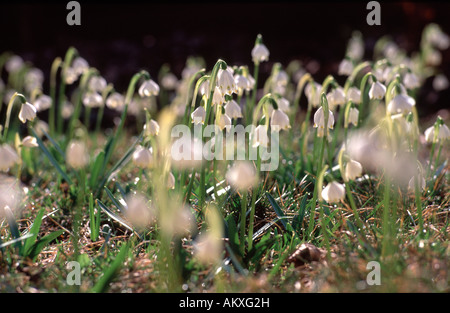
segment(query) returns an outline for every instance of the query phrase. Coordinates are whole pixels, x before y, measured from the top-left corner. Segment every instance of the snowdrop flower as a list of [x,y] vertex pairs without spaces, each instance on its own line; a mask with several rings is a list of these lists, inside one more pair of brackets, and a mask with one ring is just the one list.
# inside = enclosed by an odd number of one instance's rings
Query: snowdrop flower
[[[424,177],[420,174],[418,176],[419,190],[424,190],[426,186],[426,182]],[[409,181],[408,185],[408,189],[412,191],[416,190],[415,189],[415,177],[413,176]]]
[[16,72],[21,69],[24,65],[24,61],[23,60],[20,56],[16,55],[12,56],[5,62],[5,69],[6,69],[8,73],[12,73]]
[[218,73],[217,84],[219,88],[219,89],[223,95],[227,94],[228,95],[232,95],[235,91],[236,93],[236,84],[233,76],[228,70],[224,70],[220,69]]
[[353,64],[350,60],[346,59],[344,59],[340,62],[338,70],[338,75],[342,75],[349,76],[352,74],[354,68]]
[[132,223],[132,225],[138,228],[143,228],[150,225],[154,221],[155,215],[154,209],[149,203],[148,199],[142,194],[138,193],[139,194],[134,194],[128,195],[125,200],[126,204],[126,216],[128,220]]
[[167,179],[167,188],[170,189],[174,189],[175,187],[175,178],[172,172],[169,172]]
[[85,145],[82,141],[74,140],[72,140],[69,145],[66,152],[66,160],[69,166],[75,169],[79,169],[84,167],[88,164],[89,160],[89,157],[87,149]]
[[345,104],[346,100],[345,94],[343,89],[340,87],[334,89],[327,94],[327,99],[330,109],[333,110],[336,106],[340,106]]
[[199,106],[191,113],[192,123],[196,124],[194,125],[200,124],[204,124],[206,116],[206,112],[204,108],[205,107]]
[[27,136],[23,138],[21,144],[25,147],[38,147],[38,144],[36,138],[32,136]]
[[65,100],[62,107],[61,116],[65,119],[67,119],[71,117],[74,111],[74,107],[70,102],[66,101]]
[[226,174],[226,178],[230,185],[234,188],[240,191],[244,191],[249,188],[254,187],[258,183],[258,179],[255,168],[251,162],[245,161],[241,161],[239,162],[235,162],[233,166],[228,170]]
[[212,105],[222,105],[224,103],[224,99],[223,95],[220,90],[219,87],[216,86],[214,90],[212,101]]
[[82,74],[89,69],[89,65],[87,61],[83,58],[79,56],[73,59],[71,67],[73,68],[78,75],[80,75]]
[[133,154],[133,162],[137,167],[142,168],[151,168],[153,165],[153,155],[151,149],[146,148],[142,146],[138,146]]
[[162,85],[164,89],[169,90],[174,90],[178,87],[179,81],[178,83],[178,78],[172,73],[167,73],[162,77],[161,81],[161,85]]
[[11,167],[16,163],[19,161],[19,157],[14,149],[9,145],[5,143],[5,144],[0,145],[0,171],[6,172]]
[[316,134],[320,137],[324,136],[325,127],[327,128],[327,134],[329,134],[328,129],[333,129],[334,123],[334,117],[333,113],[329,109],[328,124],[327,126],[325,126],[325,116],[324,114],[323,107],[319,107],[319,109],[315,112],[314,117],[314,123],[313,127],[318,128],[318,133]]
[[79,75],[76,71],[76,70],[71,67],[69,67],[64,70],[64,79],[66,84],[69,85],[73,84],[77,79],[78,79]]
[[406,88],[410,89],[414,89],[420,87],[420,83],[418,77],[413,73],[406,73],[404,77],[403,82]]
[[369,94],[369,98],[373,100],[375,99],[380,100],[384,98],[386,92],[386,88],[383,84],[378,81],[372,83],[371,87],[368,94]]
[[432,66],[438,66],[441,64],[442,60],[442,55],[439,51],[435,50],[430,50],[426,55],[425,60],[426,58],[426,63],[427,63]]
[[27,102],[26,102],[22,104],[21,109],[19,113],[19,119],[20,119],[22,123],[26,123],[27,120],[32,121],[36,116],[36,111],[37,113],[36,107],[35,107],[31,104]]
[[41,95],[34,101],[34,105],[36,108],[36,109],[38,112],[43,111],[49,109],[52,105],[52,99],[50,96],[46,95]]
[[322,88],[322,85],[317,83],[311,84],[309,82],[305,88],[305,95],[307,96],[308,100],[314,108],[320,105],[321,96],[320,92]]
[[289,78],[288,74],[283,70],[279,70],[273,77],[272,80],[273,84],[278,85],[280,85],[284,86],[288,84]]
[[200,84],[199,91],[202,96],[207,95],[205,96],[209,97],[209,87],[210,83],[209,80],[205,80],[201,85]]
[[354,87],[350,87],[347,92],[347,100],[350,101],[351,101],[356,104],[360,104],[361,102],[361,92],[358,88]]
[[243,117],[242,112],[240,107],[235,100],[230,100],[225,106],[225,114],[229,116],[229,117],[233,119],[241,118]]
[[231,128],[232,124],[231,118],[225,113],[226,114],[221,114],[219,119],[217,122],[218,127],[219,125],[220,130],[226,129],[227,132],[229,132]]
[[25,87],[26,90],[30,93],[32,93],[34,89],[39,88],[37,89],[42,89],[42,87],[44,80],[44,76],[43,72],[39,69],[35,68],[31,68],[25,75],[24,81]]
[[197,138],[192,139],[187,136],[182,136],[182,137],[174,141],[171,147],[171,157],[173,166],[182,169],[199,167],[201,165],[203,158],[203,145],[201,141]]
[[90,78],[88,85],[89,90],[100,93],[107,87],[107,83],[105,79],[103,77],[99,76],[94,76]]
[[158,123],[154,120],[152,118],[149,122],[144,125],[144,130],[147,136],[157,136],[159,133],[160,127]]
[[393,68],[389,66],[387,66],[383,71],[383,73],[381,81],[386,82],[387,82],[391,81],[393,74]]
[[160,89],[158,85],[151,79],[150,79],[143,82],[138,91],[139,95],[142,97],[149,97],[153,95],[156,96],[159,94]]
[[234,78],[238,92],[241,93],[245,90],[247,91],[251,90],[251,84],[249,80],[249,79],[242,75],[237,74]]
[[432,83],[433,87],[436,91],[441,91],[447,89],[449,86],[449,82],[446,76],[442,74],[438,74],[440,75],[435,76]]
[[249,82],[249,89],[247,90],[251,90],[253,89],[255,84],[255,80],[251,74],[249,73],[247,73],[247,78]]
[[269,51],[265,45],[261,43],[255,45],[251,52],[253,62],[256,64],[260,64],[259,63],[264,61],[268,61],[270,53],[269,52]]
[[290,110],[290,105],[289,100],[283,97],[282,97],[278,99],[277,98],[277,103],[280,110],[282,110],[284,112],[289,112]]
[[408,96],[404,94],[397,94],[388,104],[387,109],[388,113],[392,114],[401,113],[407,113],[411,112],[412,107],[415,105],[415,100],[411,97]]
[[359,110],[357,108],[351,107],[349,110],[348,122],[356,126],[358,125],[359,117]]
[[87,107],[95,108],[97,107],[101,107],[103,104],[103,98],[99,93],[95,92],[88,92],[84,95],[83,100],[83,104]]
[[[440,124],[438,130],[437,141],[446,140],[446,139],[450,139],[450,131],[447,125],[444,124]],[[424,134],[427,142],[431,143],[434,141],[435,131],[435,127],[434,125],[426,129]]]
[[346,181],[350,180],[354,180],[362,175],[362,165],[358,162],[354,160],[351,160],[346,164],[345,169],[345,179]]
[[330,183],[329,183],[322,191],[321,195],[324,200],[329,203],[335,203],[340,201],[344,199],[345,195],[345,189],[344,185],[341,184],[334,181]]
[[279,109],[277,109],[272,112],[270,121],[271,129],[275,131],[279,131],[283,129],[287,129],[291,127],[289,123],[289,118],[286,113]]
[[269,142],[269,138],[267,132],[267,131],[264,125],[259,125],[253,130],[252,135],[252,147],[255,148],[259,146],[266,147],[267,149]]
[[223,249],[223,243],[221,239],[213,235],[209,232],[199,235],[196,239],[194,245],[194,255],[196,260],[205,265],[214,264],[220,260]]
[[49,126],[45,121],[39,120],[35,123],[34,128],[34,129],[36,133],[39,137],[42,137],[44,134],[44,132],[48,133],[49,131]]
[[108,97],[106,101],[106,106],[110,109],[120,110],[120,109],[124,107],[125,103],[125,97],[121,94],[117,92],[115,92],[108,96]]

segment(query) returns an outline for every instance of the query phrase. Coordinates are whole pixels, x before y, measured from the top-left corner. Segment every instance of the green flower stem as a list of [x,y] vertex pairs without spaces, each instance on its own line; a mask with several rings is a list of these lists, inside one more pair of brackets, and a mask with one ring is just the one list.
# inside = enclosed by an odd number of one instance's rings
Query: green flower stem
[[26,98],[22,94],[15,92],[9,101],[7,108],[5,124],[3,130],[3,137],[2,141],[5,142],[6,142],[8,134],[10,123],[11,114],[13,105],[16,98],[17,97],[20,99],[22,104],[25,103],[26,103]]
[[373,72],[367,72],[369,73],[365,74],[361,81],[360,91],[361,93],[361,97],[359,109],[359,113],[358,128],[361,127],[363,119],[363,115],[365,117],[366,110],[369,104],[370,98],[369,100],[368,92],[366,92],[366,86],[368,82],[369,78],[372,78],[373,82],[377,81],[376,77],[371,73]]
[[390,202],[391,194],[391,181],[386,172],[385,173],[385,182],[384,191],[383,206],[382,229],[383,234],[382,245],[382,257],[385,257],[391,254],[392,250],[391,235],[391,228],[389,224],[390,220],[390,212],[391,206]]
[[[191,90],[196,78],[199,74],[203,75],[205,71],[205,69],[201,69],[192,76],[189,81],[186,98],[186,109],[183,118],[183,124],[189,126],[190,126],[191,122],[191,113],[195,108],[196,101],[198,93],[198,90],[200,86],[204,81],[210,77],[205,75],[199,78],[196,83],[194,89],[192,96],[190,96],[190,90]],[[189,104],[191,104],[190,108]]]
[[434,168],[437,169],[439,164],[439,161],[442,150],[443,145],[442,140],[441,142],[440,140],[438,153],[435,160]]
[[101,125],[103,119],[106,100],[111,92],[115,89],[114,88],[112,84],[108,84],[108,85],[102,92],[103,104],[99,109],[97,116],[96,124],[96,128],[95,129],[97,134],[100,131]]
[[242,256],[244,256],[245,250],[245,230],[246,222],[247,202],[247,191],[243,191],[242,194],[240,223],[240,251]]
[[366,61],[361,63],[355,67],[352,73],[347,79],[344,86],[344,92],[346,95],[348,90],[352,85],[356,77],[361,70],[369,66],[371,66],[371,63],[368,61]]
[[[62,64],[63,63],[61,58],[57,57],[53,62],[51,67],[50,78],[50,96],[52,100],[52,104],[49,110],[49,130],[51,135],[54,136],[55,132],[55,128],[56,108],[57,101],[56,96],[57,73]],[[60,108],[59,108],[61,111],[62,104],[60,104]]]
[[[62,116],[62,106],[64,102],[65,95],[65,91],[66,83],[65,74],[67,70],[71,65],[73,59],[78,55],[78,51],[73,47],[70,47],[67,51],[64,60],[60,74],[61,76],[61,82],[60,82],[58,105],[59,107],[57,111],[57,130],[61,135],[63,128],[63,122],[64,120]],[[56,105],[56,103],[53,104]]]
[[[254,224],[255,209],[256,203],[256,198],[259,192],[259,189],[257,185],[256,187],[254,187],[252,192],[251,207],[250,215],[249,219],[248,238],[248,250],[251,251],[253,242]],[[257,153],[256,171],[256,175],[258,178],[260,174],[261,162],[261,158],[259,153],[259,149],[258,148]]]
[[346,182],[345,184],[346,194],[353,212],[357,226],[363,231],[364,225],[360,217],[356,206],[355,201],[349,186],[349,182]]
[[247,121],[246,126],[250,125],[249,124],[249,120],[248,120],[251,115],[252,111],[256,104],[256,98],[258,86],[259,67],[259,63],[255,63],[254,68],[254,72],[253,76],[254,80],[254,84],[252,92],[251,101],[248,106],[246,111]]

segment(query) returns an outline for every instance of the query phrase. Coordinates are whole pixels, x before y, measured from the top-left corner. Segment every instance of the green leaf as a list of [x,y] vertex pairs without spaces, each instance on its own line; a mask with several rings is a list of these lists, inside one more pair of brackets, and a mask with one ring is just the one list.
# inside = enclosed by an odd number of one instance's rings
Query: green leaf
[[27,239],[24,243],[23,252],[23,256],[27,256],[28,254],[31,250],[32,245],[36,242],[39,231],[41,226],[42,220],[45,210],[46,209],[41,209],[37,214],[34,222],[29,232],[32,236]]
[[92,188],[94,188],[96,183],[97,183],[100,172],[101,171],[105,155],[105,151],[101,151],[97,156],[94,163],[93,164],[91,170],[91,174],[89,182],[89,186]]
[[97,199],[97,202],[100,207],[108,216],[122,225],[128,229],[133,232],[133,228],[123,219],[115,214],[104,205],[101,201]]
[[273,197],[267,192],[266,191],[266,196],[268,199],[278,217],[279,217],[282,224],[285,229],[287,228],[286,217],[282,210]]
[[292,221],[292,226],[295,231],[299,234],[306,211],[307,207],[307,196],[305,195],[302,200],[300,204],[300,206],[298,212],[295,216]]
[[58,237],[66,231],[62,230],[59,230],[54,232],[53,232],[45,236],[39,240],[32,246],[30,251],[29,256],[34,262],[36,258],[45,246]]
[[118,200],[116,199],[110,190],[106,187],[104,188],[108,196],[116,207],[123,213],[121,214],[125,214],[125,210]]
[[12,244],[14,244],[18,242],[22,241],[31,237],[33,235],[31,234],[27,234],[23,236],[9,241],[4,243],[2,241],[0,237],[0,250],[2,250],[2,252],[4,248]]
[[238,251],[239,243],[239,236],[237,230],[236,224],[234,220],[234,216],[231,214],[226,217],[226,221],[228,232],[228,237],[230,241],[230,244],[233,249],[233,250]]
[[120,250],[112,264],[108,267],[102,276],[96,284],[91,291],[95,293],[100,293],[105,292],[108,288],[110,283],[118,273],[123,264],[129,248],[129,244],[127,243],[122,246]]

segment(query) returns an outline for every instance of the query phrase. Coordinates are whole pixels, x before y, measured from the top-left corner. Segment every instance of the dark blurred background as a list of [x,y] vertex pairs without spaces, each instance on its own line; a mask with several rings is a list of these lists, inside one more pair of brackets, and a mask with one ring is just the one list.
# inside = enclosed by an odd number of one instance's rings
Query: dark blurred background
[[[367,1],[326,2],[322,1],[307,2],[281,1],[274,2],[230,1],[213,3],[203,2],[153,2],[119,1],[108,3],[81,1],[81,26],[67,26],[66,17],[69,12],[66,8],[67,1],[55,2],[15,2],[0,4],[0,26],[1,32],[0,53],[8,50],[20,55],[48,74],[52,62],[57,55],[63,57],[69,46],[74,46],[90,64],[100,70],[104,77],[115,84],[118,90],[124,91],[132,75],[144,67],[155,77],[163,63],[170,63],[171,71],[179,77],[189,55],[204,56],[209,70],[219,57],[231,64],[251,64],[250,53],[258,32],[263,35],[264,42],[270,51],[270,62],[264,63],[260,75],[268,75],[273,62],[280,62],[286,67],[291,60],[298,59],[305,64],[313,60],[321,64],[314,76],[320,82],[328,74],[336,75],[339,62],[344,56],[348,40],[353,30],[361,30],[365,41],[366,58],[371,58],[374,42],[383,35],[390,34],[400,46],[410,52],[418,50],[421,34],[425,25],[431,22],[439,24],[446,33],[450,34],[450,2],[381,2],[381,26],[370,26],[366,23]],[[449,107],[449,93],[445,91],[425,108],[423,113]],[[450,51],[444,51],[442,67],[444,73],[450,76]]]

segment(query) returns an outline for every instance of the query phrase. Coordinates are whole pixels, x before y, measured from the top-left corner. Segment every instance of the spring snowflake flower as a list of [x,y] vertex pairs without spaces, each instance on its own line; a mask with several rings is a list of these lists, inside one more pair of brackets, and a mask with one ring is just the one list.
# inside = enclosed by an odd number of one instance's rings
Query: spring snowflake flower
[[322,191],[321,195],[324,200],[329,203],[335,203],[340,201],[344,199],[345,195],[345,189],[344,185],[341,184],[334,181],[330,183],[329,183]]
[[103,98],[99,93],[95,92],[88,92],[84,95],[83,99],[83,103],[86,107],[97,108],[103,106],[104,102],[103,103]]
[[306,95],[308,99],[308,103],[309,101],[313,107],[316,107],[320,105],[321,96],[320,92],[322,88],[322,85],[317,83],[311,84],[308,83],[306,87],[305,88],[305,95]]
[[345,94],[343,88],[339,87],[334,89],[327,94],[327,99],[330,109],[333,110],[336,106],[340,106],[345,104],[346,100]]
[[191,113],[192,123],[196,124],[194,125],[200,124],[204,124],[206,116],[206,112],[204,108],[205,107],[199,106]]
[[222,105],[224,102],[224,97],[219,88],[219,87],[216,86],[214,90],[212,101],[212,105]]
[[[450,139],[450,131],[447,125],[443,124],[440,124],[438,130],[437,141],[445,140]],[[424,134],[427,142],[431,143],[434,141],[435,131],[435,127],[434,125],[426,129]]]
[[20,119],[22,123],[26,123],[27,120],[32,121],[36,116],[36,111],[37,113],[36,107],[31,104],[27,102],[22,104],[21,109],[19,113],[19,119]]
[[137,167],[142,168],[151,168],[153,165],[153,155],[151,149],[146,148],[142,146],[138,146],[133,154],[133,162]]
[[253,62],[256,64],[260,64],[259,63],[264,61],[268,61],[270,53],[269,52],[269,51],[265,45],[261,43],[255,45],[251,52]]
[[244,90],[248,91],[251,90],[251,84],[249,80],[249,79],[242,75],[238,74],[237,73],[234,78],[236,85],[236,87],[239,93],[243,92]]
[[23,138],[21,144],[25,147],[38,147],[38,144],[36,138],[33,136],[27,136]]
[[159,133],[160,127],[158,123],[154,120],[152,118],[149,122],[144,125],[144,129],[145,133],[149,136],[157,136]]
[[444,90],[448,88],[450,84],[446,76],[442,74],[438,74],[440,75],[435,76],[432,83],[433,87],[436,91],[440,91]]
[[107,82],[103,77],[99,76],[94,76],[90,78],[88,85],[88,89],[95,92],[101,93],[107,86]]
[[73,69],[76,74],[76,75],[80,76],[81,75],[89,69],[89,65],[87,61],[83,58],[78,56],[79,57],[74,58],[74,59],[72,62],[71,68]]
[[290,111],[290,105],[289,100],[283,97],[282,97],[278,99],[277,98],[277,103],[280,110],[287,113]]
[[21,69],[24,65],[24,61],[23,60],[20,56],[14,55],[15,56],[11,56],[5,63],[5,69],[6,69],[8,73],[12,73],[16,72]]
[[314,117],[314,123],[313,127],[318,128],[318,133],[316,134],[320,137],[324,136],[325,127],[327,128],[327,135],[328,133],[328,129],[333,129],[334,123],[334,117],[333,113],[329,109],[328,124],[327,126],[325,126],[325,118],[324,112],[322,107],[318,107],[320,108],[315,112]]
[[356,126],[358,125],[359,117],[359,110],[356,108],[353,107],[349,109],[349,111],[348,122]]
[[230,118],[234,119],[241,118],[243,117],[241,108],[240,107],[235,100],[230,100],[225,106],[225,112]]
[[79,169],[85,167],[89,162],[89,155],[87,149],[85,145],[82,141],[74,140],[72,140],[69,145],[66,152],[66,161],[70,167],[74,168],[75,169]]
[[178,78],[172,73],[167,73],[162,77],[161,82],[161,84],[164,89],[169,90],[175,90],[178,86],[179,85]]
[[226,129],[227,132],[229,132],[231,128],[232,124],[231,118],[225,113],[226,114],[222,114],[217,122],[218,127],[219,125],[220,130]]
[[194,168],[198,167],[202,164],[203,158],[203,143],[197,138],[192,139],[187,136],[182,136],[182,137],[174,141],[171,147],[171,157],[173,166],[181,169]]
[[264,125],[258,125],[253,131],[251,135],[252,139],[252,147],[255,148],[259,146],[266,147],[267,149],[269,142],[269,138],[267,132],[267,131]]
[[386,93],[386,88],[383,84],[378,81],[377,81],[373,83],[372,83],[371,87],[369,91],[369,98],[373,100],[374,99],[380,100],[383,99]]
[[284,113],[281,109],[277,109],[272,111],[270,123],[271,127],[272,130],[277,131],[288,129],[291,127],[289,122],[289,118],[286,113]]
[[64,101],[62,108],[61,115],[64,119],[69,119],[72,115],[74,111],[74,106],[68,101]]
[[34,105],[36,108],[38,112],[43,111],[49,109],[52,105],[52,99],[50,96],[46,95],[41,95],[34,101]]
[[353,180],[361,176],[362,174],[362,165],[358,162],[354,160],[351,160],[346,164],[345,169],[345,177],[346,181],[351,180]]
[[344,59],[340,62],[338,70],[338,75],[342,75],[349,76],[352,74],[354,68],[353,64],[350,60],[346,59]]
[[407,95],[403,94],[397,94],[388,104],[387,109],[388,113],[392,114],[401,113],[407,113],[411,112],[412,108],[415,104],[415,100],[411,97]]
[[124,107],[125,103],[125,97],[121,94],[117,92],[113,92],[110,96],[109,95],[106,101],[106,106],[110,109],[119,110]]
[[0,171],[6,172],[11,167],[16,163],[19,161],[19,157],[14,149],[9,145],[5,143],[5,144],[0,145]]
[[150,79],[143,82],[138,91],[138,92],[141,97],[145,97],[156,96],[159,94],[160,89],[157,83],[155,82],[151,79]]
[[220,69],[218,74],[217,83],[219,89],[223,95],[227,94],[228,95],[232,95],[235,91],[236,93],[236,84],[233,75],[228,70],[224,70]]
[[406,88],[411,89],[415,89],[419,87],[420,87],[420,82],[418,77],[413,73],[406,73],[404,77],[403,82]]
[[43,89],[44,75],[42,71],[40,69],[36,68],[32,68],[25,74],[24,81],[25,88],[30,94],[32,93],[34,89]]
[[251,162],[245,161],[241,161],[236,163],[226,172],[226,178],[229,183],[234,188],[240,191],[248,190],[246,189],[256,186],[258,179],[255,168]]
[[350,101],[351,101],[356,104],[360,104],[361,102],[361,92],[358,88],[354,87],[350,87],[347,92],[347,100]]
[[134,194],[128,195],[125,200],[126,204],[126,216],[128,220],[132,223],[132,225],[138,228],[143,228],[150,225],[155,219],[155,214],[154,209],[149,203],[148,199],[142,194],[138,193],[139,194]]

